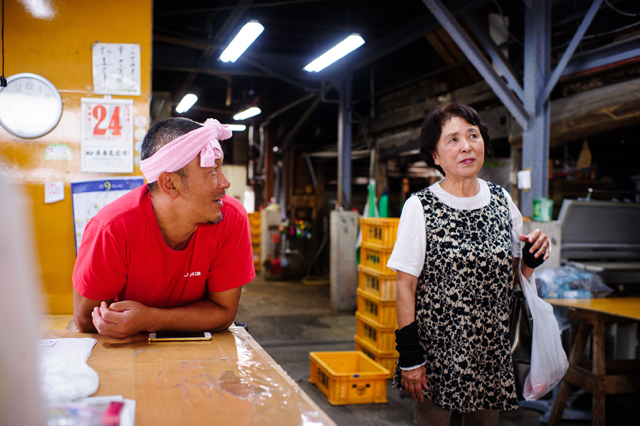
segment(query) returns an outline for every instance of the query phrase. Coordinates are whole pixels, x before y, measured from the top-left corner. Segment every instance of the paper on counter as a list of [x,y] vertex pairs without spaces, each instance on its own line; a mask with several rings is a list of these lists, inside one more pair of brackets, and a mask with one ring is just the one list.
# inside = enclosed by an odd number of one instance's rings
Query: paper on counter
[[41,357],[52,357],[79,362],[86,362],[93,348],[96,344],[98,340],[91,338],[63,338],[59,339],[39,339],[38,341],[39,353]]
[[[99,416],[101,413],[100,409],[112,402],[120,402],[124,403],[120,414],[118,426],[134,426],[135,420],[135,414],[136,400],[126,399],[121,395],[114,395],[112,396],[90,397],[82,398],[66,404],[48,404],[50,420],[58,421],[63,420],[71,421],[78,420],[75,418],[84,415],[94,413]],[[97,410],[92,411],[92,407]],[[86,417],[81,419],[86,420]]]
[[126,399],[121,395],[114,395],[112,396],[90,397],[78,400],[77,403],[86,403],[87,405],[114,402],[124,402],[124,406],[120,414],[120,421],[119,426],[134,426],[135,416],[136,400]]

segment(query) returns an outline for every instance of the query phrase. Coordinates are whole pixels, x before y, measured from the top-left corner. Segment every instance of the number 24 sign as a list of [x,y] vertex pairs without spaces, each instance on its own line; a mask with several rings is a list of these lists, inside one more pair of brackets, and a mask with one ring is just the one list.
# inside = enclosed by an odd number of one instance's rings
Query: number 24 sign
[[82,103],[83,125],[83,140],[104,141],[114,141],[123,140],[132,141],[133,136],[132,113],[133,101],[124,99],[105,99],[83,98]]
[[116,172],[129,173],[133,171],[133,100],[127,99],[82,98],[82,171],[89,172]]

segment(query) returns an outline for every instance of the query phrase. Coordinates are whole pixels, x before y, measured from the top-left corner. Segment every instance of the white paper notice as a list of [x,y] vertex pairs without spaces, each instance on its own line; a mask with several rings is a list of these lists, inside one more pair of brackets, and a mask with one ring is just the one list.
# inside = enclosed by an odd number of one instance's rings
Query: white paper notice
[[64,183],[60,181],[61,182],[45,182],[45,203],[53,203],[64,199]]
[[140,65],[140,46],[135,44],[97,43],[92,46],[94,93],[99,94],[122,95],[140,95],[141,91],[140,76],[141,76]]
[[81,98],[82,123],[81,148],[81,172],[133,173],[133,100],[127,99]]

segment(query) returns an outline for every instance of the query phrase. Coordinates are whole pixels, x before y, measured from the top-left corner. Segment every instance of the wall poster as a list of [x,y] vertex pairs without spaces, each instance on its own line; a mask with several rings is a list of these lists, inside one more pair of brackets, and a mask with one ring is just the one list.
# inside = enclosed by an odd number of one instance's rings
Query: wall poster
[[83,234],[86,226],[94,215],[108,204],[134,189],[142,185],[144,181],[142,177],[132,176],[130,177],[114,177],[103,179],[99,179],[71,182],[71,195],[72,199],[74,231],[76,250],[76,255],[81,243]]

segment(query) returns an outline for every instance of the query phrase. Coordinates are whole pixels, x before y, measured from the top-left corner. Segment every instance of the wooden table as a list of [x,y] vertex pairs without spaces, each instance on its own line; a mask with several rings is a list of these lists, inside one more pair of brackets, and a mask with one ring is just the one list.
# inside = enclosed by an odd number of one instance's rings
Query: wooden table
[[243,328],[235,327],[228,331],[215,333],[211,341],[185,343],[181,342],[148,343],[148,333],[142,333],[123,340],[112,339],[96,334],[79,333],[69,316],[47,316],[41,321],[42,338],[92,337],[98,341],[87,362],[99,374],[100,384],[96,396],[119,395],[136,401],[135,426],[178,425],[304,425],[313,424],[335,426],[334,422],[315,404]]
[[[605,355],[605,324],[640,321],[640,298],[606,298],[604,299],[547,299],[553,306],[569,307],[569,320],[580,324],[569,359],[570,366],[562,382],[550,417],[549,426],[557,426],[560,421],[573,385],[579,386],[592,394],[592,426],[605,426],[605,396],[611,394],[640,393],[640,360],[621,360],[607,361]],[[593,362],[581,361],[588,337],[592,331]]]

